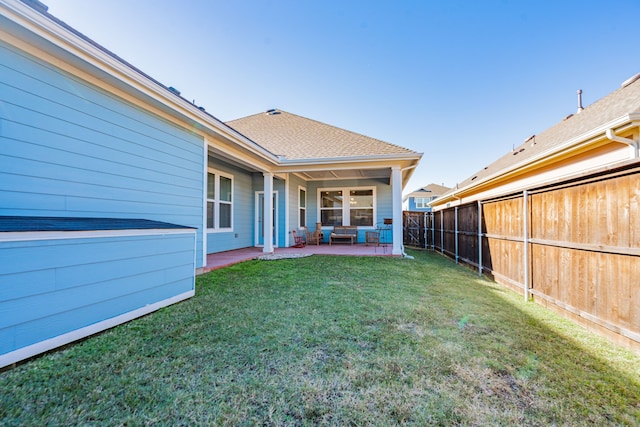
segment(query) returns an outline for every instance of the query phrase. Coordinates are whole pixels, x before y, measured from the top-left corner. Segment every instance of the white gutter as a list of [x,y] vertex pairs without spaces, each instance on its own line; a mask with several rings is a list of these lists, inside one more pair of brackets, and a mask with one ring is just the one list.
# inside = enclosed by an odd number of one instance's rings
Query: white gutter
[[397,154],[371,155],[364,155],[344,157],[311,158],[299,159],[290,159],[280,158],[280,165],[285,166],[306,166],[311,163],[312,164],[322,165],[329,164],[333,165],[337,164],[346,163],[360,162],[364,160],[373,162],[391,160],[404,161],[408,160],[412,161],[419,160],[422,158],[423,153],[414,153],[412,154]]
[[635,113],[630,113],[609,122],[581,135],[571,139],[563,144],[551,148],[533,157],[496,172],[474,183],[458,189],[453,192],[443,196],[430,203],[430,206],[441,205],[447,200],[462,199],[457,194],[491,181],[508,173],[519,169],[523,167],[564,151],[588,140],[594,138],[610,129],[638,120],[639,115]]
[[621,143],[626,144],[633,148],[633,152],[631,158],[636,159],[640,158],[640,142],[632,139],[622,137],[615,135],[615,134],[612,128],[608,128],[605,133],[607,138],[612,141]]
[[248,151],[274,164],[278,164],[279,158],[253,141],[204,111],[184,98],[172,92],[163,85],[133,66],[117,58],[105,48],[101,48],[93,44],[86,39],[55,21],[53,16],[44,11],[40,12],[20,1],[12,1],[0,0],[3,16],[23,28],[43,39],[52,43],[64,51],[74,56],[83,62],[103,72],[132,89],[170,108],[171,112],[180,114],[204,127],[203,132],[211,131],[234,142]]

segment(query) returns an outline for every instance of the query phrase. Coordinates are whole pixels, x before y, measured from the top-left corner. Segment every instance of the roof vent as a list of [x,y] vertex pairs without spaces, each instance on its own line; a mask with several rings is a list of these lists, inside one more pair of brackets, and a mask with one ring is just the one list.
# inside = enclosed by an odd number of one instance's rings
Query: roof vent
[[175,94],[179,96],[182,93],[179,90],[173,87],[169,87],[168,90]]
[[571,118],[572,116],[573,118],[573,114],[570,114],[566,116],[563,118],[563,121],[565,121]]
[[583,111],[584,109],[582,105],[582,90],[580,89],[577,90],[578,101],[578,105],[577,114]]
[[534,146],[536,144],[535,137],[537,135],[533,134],[524,141],[525,144],[531,141],[531,146]]
[[274,115],[281,114],[279,113],[281,112],[276,109],[270,109],[266,111],[266,114],[270,115]]
[[640,79],[640,73],[637,74],[626,80],[621,84],[621,87],[626,87],[630,85],[639,79]]

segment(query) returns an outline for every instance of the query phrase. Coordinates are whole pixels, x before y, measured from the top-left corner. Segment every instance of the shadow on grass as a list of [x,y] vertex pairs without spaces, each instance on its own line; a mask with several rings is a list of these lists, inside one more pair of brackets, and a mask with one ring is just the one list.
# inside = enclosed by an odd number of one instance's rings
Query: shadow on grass
[[291,260],[246,262],[198,277],[196,297],[121,326],[58,352],[49,354],[0,374],[0,425],[68,424],[198,425],[514,425],[637,424],[640,414],[639,358],[589,334],[539,306],[522,302],[519,296],[433,253],[412,252],[416,259],[320,256]]

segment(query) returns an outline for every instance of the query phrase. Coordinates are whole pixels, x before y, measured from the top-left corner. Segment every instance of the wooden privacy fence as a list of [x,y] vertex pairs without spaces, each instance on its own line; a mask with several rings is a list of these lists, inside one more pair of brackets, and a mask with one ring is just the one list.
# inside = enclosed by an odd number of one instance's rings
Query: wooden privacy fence
[[634,168],[539,189],[528,190],[499,199],[485,200],[446,209],[433,213],[432,224],[433,248],[456,260],[477,268],[480,274],[489,274],[498,282],[522,293],[526,300],[532,298],[539,303],[560,312],[570,318],[623,344],[640,350],[640,168]]
[[433,212],[403,211],[403,245],[422,248],[429,248],[433,249],[433,224],[432,226]]

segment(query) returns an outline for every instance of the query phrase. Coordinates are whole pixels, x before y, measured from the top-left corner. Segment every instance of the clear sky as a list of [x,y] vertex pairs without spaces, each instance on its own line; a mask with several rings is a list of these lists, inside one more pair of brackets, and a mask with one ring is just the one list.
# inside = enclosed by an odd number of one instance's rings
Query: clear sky
[[53,14],[167,86],[173,86],[223,122],[277,108],[425,153],[404,193],[433,182],[452,187],[524,141],[530,135],[539,133],[577,110],[576,89],[582,89],[585,107],[618,88],[623,81],[640,71],[638,20],[640,13],[640,0],[382,0],[42,0]]

